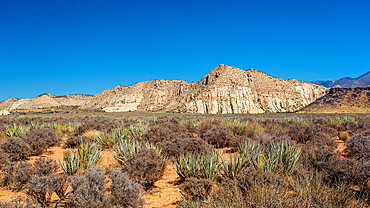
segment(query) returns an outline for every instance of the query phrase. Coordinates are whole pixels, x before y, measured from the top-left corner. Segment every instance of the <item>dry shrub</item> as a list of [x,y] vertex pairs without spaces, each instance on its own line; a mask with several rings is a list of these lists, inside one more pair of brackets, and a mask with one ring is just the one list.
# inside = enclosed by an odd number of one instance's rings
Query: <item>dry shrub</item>
[[31,177],[35,174],[35,170],[32,164],[30,164],[26,162],[21,161],[17,163],[8,162],[5,165],[2,170],[2,175],[1,182],[2,186],[7,186],[11,189],[14,190],[19,191],[23,189],[24,185],[26,185]]
[[109,131],[114,128],[116,128],[120,125],[108,118],[100,117],[86,117],[80,121],[82,122],[82,123],[77,130],[72,136],[81,136],[86,132],[90,130],[105,131]]
[[133,180],[129,178],[127,174],[121,171],[121,170],[116,169],[111,172],[111,177],[112,181],[110,197],[111,198],[111,202],[113,206],[122,207],[137,207],[139,208],[144,206],[145,202],[143,198],[141,196],[141,186]]
[[26,191],[27,195],[33,199],[33,200],[38,202],[41,206],[42,207],[50,207],[52,203],[53,203],[52,198],[53,193],[56,193],[59,198],[60,199],[61,199],[65,196],[67,188],[67,177],[64,175],[39,176],[34,175],[25,186]]
[[250,138],[253,138],[257,133],[265,131],[264,130],[264,129],[262,125],[258,123],[254,122],[246,126],[245,133],[246,136]]
[[293,123],[288,126],[288,128],[287,133],[290,138],[298,143],[302,143],[305,144],[309,143],[314,145],[318,144],[322,144],[333,147],[336,147],[337,145],[336,141],[332,138],[335,134],[336,136],[336,131],[330,128],[325,127],[318,124],[314,125],[313,124],[299,123]]
[[9,161],[9,159],[8,155],[3,152],[1,148],[0,151],[0,170],[2,169],[5,164]]
[[85,175],[75,175],[70,178],[72,186],[72,193],[67,196],[66,205],[69,207],[102,207],[100,208],[110,207],[110,202],[105,189],[105,184],[106,184],[104,171],[102,167],[93,167],[85,171]]
[[346,151],[347,151],[349,156],[356,159],[364,159],[369,160],[370,158],[370,130],[366,130],[368,131],[364,131],[358,134],[353,135],[352,137],[345,142],[347,148]]
[[88,140],[84,137],[78,136],[68,136],[66,141],[64,142],[63,147],[64,148],[76,148],[80,146],[81,144],[81,142],[86,143],[87,141]]
[[36,208],[37,206],[36,202],[31,199],[31,198],[23,196],[17,196],[16,198],[8,202],[0,202],[0,208]]
[[101,132],[94,129],[93,130],[89,130],[83,133],[82,136],[86,138],[91,140],[92,139],[93,139],[101,134]]
[[166,157],[171,157],[176,158],[180,156],[180,155],[193,154],[200,154],[204,152],[204,153],[212,151],[214,148],[206,142],[204,140],[197,138],[178,138],[171,141],[160,143],[158,145],[162,150],[162,154]]
[[131,178],[135,178],[136,181],[148,189],[150,187],[163,176],[166,165],[166,161],[153,149],[143,149],[138,153],[133,153],[127,157],[127,160],[123,164],[123,170],[129,174]]
[[13,138],[8,138],[2,141],[0,145],[0,147],[4,153],[6,153],[11,161],[15,161],[24,160],[29,156],[31,155],[31,148],[23,139],[16,137],[11,137]]
[[162,142],[172,141],[173,140],[177,138],[186,138],[193,137],[193,135],[190,131],[189,133],[183,124],[182,126],[179,121],[179,118],[173,117],[170,118],[166,117],[159,117],[156,121],[151,123],[149,127],[151,128],[142,136],[145,138],[151,143],[156,144]]
[[191,177],[186,179],[185,180],[179,187],[184,198],[188,200],[188,199],[195,200],[202,200],[206,199],[209,195],[212,187],[214,184],[213,180],[207,179],[200,179]]
[[45,158],[41,157],[37,159],[36,160],[33,165],[34,165],[36,175],[41,176],[45,176],[53,174],[59,169],[59,165],[55,160],[50,158]]
[[217,148],[221,148],[225,147],[229,145],[230,141],[233,141],[235,136],[234,135],[230,129],[225,127],[213,127],[205,133],[202,138],[207,142],[212,145],[213,145]]
[[338,136],[340,140],[345,141],[351,137],[351,134],[349,132],[345,131],[340,131],[342,132],[339,132]]
[[22,139],[27,143],[29,144],[32,150],[32,155],[40,155],[47,150],[47,148],[51,147],[52,146],[57,145],[61,142],[60,141],[58,134],[56,130],[49,127],[44,127],[46,128],[38,129],[33,129],[29,132],[28,132],[24,135],[22,135]]

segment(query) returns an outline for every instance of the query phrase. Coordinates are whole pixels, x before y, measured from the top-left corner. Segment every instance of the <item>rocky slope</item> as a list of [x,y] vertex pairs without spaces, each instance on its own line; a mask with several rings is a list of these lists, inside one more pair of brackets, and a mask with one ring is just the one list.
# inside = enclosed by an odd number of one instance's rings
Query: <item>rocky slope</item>
[[310,83],[321,85],[329,88],[338,85],[342,87],[347,87],[345,88],[352,87],[357,87],[370,85],[370,72],[368,72],[364,74],[363,75],[356,78],[352,78],[348,77],[342,78],[338,80],[330,81],[313,81]]
[[345,88],[331,88],[329,92],[324,96],[302,109],[300,112],[305,113],[370,113],[370,88],[368,85],[367,87]]
[[123,86],[119,85],[111,89],[105,90],[94,96],[82,95],[75,95],[57,96],[50,94],[44,94],[32,99],[18,99],[14,97],[0,103],[0,109],[12,110],[21,109],[47,108],[61,106],[80,106],[80,109],[101,110],[108,112],[143,111],[162,111],[192,113],[208,113],[212,114],[221,113],[254,113],[277,112],[294,112],[306,106],[327,93],[327,88],[317,85],[292,79],[290,80],[277,79],[262,72],[252,69],[248,70],[244,70],[225,65],[219,65],[208,73],[205,77],[198,82],[190,83],[180,80],[156,80],[140,82],[130,86]]
[[85,104],[89,99],[93,97],[92,95],[87,95],[75,94],[63,96],[57,96],[47,93],[38,96],[32,99],[20,99],[13,97],[5,101],[0,102],[0,109],[5,110],[9,110],[9,111],[13,110],[24,109],[36,109],[56,107],[67,106],[81,106]]
[[198,113],[253,113],[276,112],[292,112],[300,109],[322,96],[326,93],[326,88],[324,87],[296,80],[289,80],[277,79],[259,71],[252,69],[246,71],[233,67],[224,65],[220,65],[211,71],[199,82],[191,83],[179,80],[157,80],[142,82],[126,87],[120,86],[101,92],[87,102],[81,109],[100,109],[109,112],[118,112],[138,110],[141,111],[157,111],[161,110],[175,112]]

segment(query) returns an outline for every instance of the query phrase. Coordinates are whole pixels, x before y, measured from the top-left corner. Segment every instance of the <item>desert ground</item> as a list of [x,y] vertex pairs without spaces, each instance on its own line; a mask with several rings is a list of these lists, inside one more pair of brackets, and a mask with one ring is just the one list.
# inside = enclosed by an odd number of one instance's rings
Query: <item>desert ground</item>
[[1,207],[194,207],[368,207],[369,200],[370,154],[370,114],[264,114],[256,115],[242,114],[222,115],[142,113],[67,112],[40,112],[21,112],[16,115],[0,116],[0,136],[1,184],[0,195]]

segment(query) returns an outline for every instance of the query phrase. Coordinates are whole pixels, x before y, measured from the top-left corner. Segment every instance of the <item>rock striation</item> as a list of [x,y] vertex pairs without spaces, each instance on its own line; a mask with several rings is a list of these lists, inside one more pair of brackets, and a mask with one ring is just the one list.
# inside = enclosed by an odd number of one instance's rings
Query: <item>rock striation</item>
[[49,93],[45,93],[45,94],[40,95],[32,99],[20,99],[13,97],[7,100],[0,102],[0,109],[5,110],[10,110],[8,111],[23,109],[36,109],[56,107],[67,106],[81,106],[85,104],[89,99],[93,97],[92,95],[88,95],[76,94],[61,96],[56,96]]
[[188,113],[203,113],[215,114],[220,113],[224,114],[231,113],[254,113],[277,112],[293,112],[300,109],[326,94],[326,88],[322,86],[296,80],[288,80],[278,79],[254,69],[244,70],[225,65],[219,65],[207,74],[200,82],[190,83],[180,80],[155,80],[138,83],[127,87],[119,86],[104,91],[98,94],[81,107],[83,109],[98,109],[109,112],[140,111],[164,111]]
[[21,109],[25,109],[46,108],[60,106],[79,106],[80,109],[93,110],[100,110],[108,112],[147,111],[157,111],[170,112],[211,114],[250,113],[283,112],[294,112],[306,106],[326,94],[327,88],[322,86],[292,79],[288,80],[275,78],[264,73],[254,69],[244,70],[238,68],[225,65],[219,65],[208,73],[205,77],[198,82],[191,83],[181,80],[156,80],[141,82],[128,86],[123,86],[119,85],[113,88],[101,92],[94,96],[84,95],[75,95],[57,96],[50,94],[44,94],[32,99],[18,99],[14,97],[0,103],[0,109],[12,110]]

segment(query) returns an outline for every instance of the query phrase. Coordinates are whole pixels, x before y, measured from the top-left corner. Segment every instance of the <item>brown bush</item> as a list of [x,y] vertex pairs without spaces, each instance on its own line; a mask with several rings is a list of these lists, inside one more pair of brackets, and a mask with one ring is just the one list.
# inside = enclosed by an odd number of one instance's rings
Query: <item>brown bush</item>
[[126,161],[123,164],[123,171],[127,172],[131,178],[135,178],[136,181],[145,187],[149,188],[150,187],[163,176],[166,165],[166,161],[153,149],[142,149],[138,154],[134,153],[128,156]]
[[204,134],[202,138],[208,143],[215,146],[217,148],[222,148],[227,146],[231,143],[229,142],[232,141],[236,138],[235,137],[231,130],[225,127],[212,127],[211,129]]
[[209,152],[213,150],[214,148],[206,142],[203,140],[199,138],[178,138],[171,141],[160,143],[158,145],[162,150],[162,154],[166,157],[171,157],[176,158],[180,156],[181,155],[186,155],[187,153],[192,154],[200,154],[204,152]]
[[32,150],[32,155],[40,155],[44,152],[50,147],[59,144],[60,142],[58,134],[56,130],[49,127],[44,127],[46,128],[38,129],[33,129],[29,132],[28,132],[24,135],[22,135],[22,139],[27,143],[29,144]]
[[8,138],[2,141],[0,145],[0,147],[4,153],[6,153],[11,161],[15,161],[24,160],[29,156],[31,156],[31,149],[29,145],[22,139],[17,137],[11,137],[13,138]]
[[66,203],[66,207],[97,207],[106,208],[110,207],[110,202],[105,189],[106,182],[105,179],[105,175],[104,171],[102,167],[93,167],[85,171],[85,175],[75,175],[70,178],[72,186],[72,193],[67,196]]
[[1,182],[2,186],[8,186],[10,189],[20,191],[28,182],[31,177],[35,174],[35,170],[32,164],[25,162],[21,161],[17,163],[8,162],[5,165],[2,170],[2,175]]
[[154,144],[171,141],[177,138],[186,138],[193,137],[193,134],[190,132],[188,132],[185,126],[180,124],[178,118],[159,117],[155,122],[154,122],[149,125],[150,129],[142,136],[145,138],[150,142]]
[[34,165],[35,169],[35,173],[39,176],[45,176],[53,174],[59,169],[59,165],[54,159],[48,158],[43,158],[41,157],[37,159],[36,160],[33,165]]
[[144,207],[145,202],[143,198],[141,196],[141,185],[133,181],[135,180],[130,179],[128,175],[120,170],[116,169],[111,172],[111,176],[112,182],[110,196],[111,201],[111,205],[119,207]]
[[366,130],[368,131],[364,131],[358,134],[353,135],[352,137],[345,142],[346,147],[347,147],[346,151],[347,151],[349,156],[356,159],[364,159],[369,160],[370,158],[370,130]]
[[333,147],[336,147],[337,145],[336,141],[332,138],[335,134],[336,136],[336,131],[330,128],[325,127],[318,124],[314,125],[313,124],[297,123],[293,123],[288,126],[288,128],[287,133],[290,138],[298,143],[302,143],[304,144],[309,143],[314,145],[317,144],[322,144]]
[[67,179],[65,175],[60,175],[40,176],[36,176],[36,175],[31,177],[31,178],[28,182],[24,187],[28,196],[32,198],[33,200],[38,202],[41,206],[42,207],[50,207],[53,201],[52,198],[53,193],[56,193],[59,198],[60,199],[61,199],[65,196],[67,188]]
[[199,200],[203,200],[207,198],[209,196],[211,189],[214,184],[213,180],[207,179],[187,178],[179,187],[180,190],[182,194],[185,199]]

